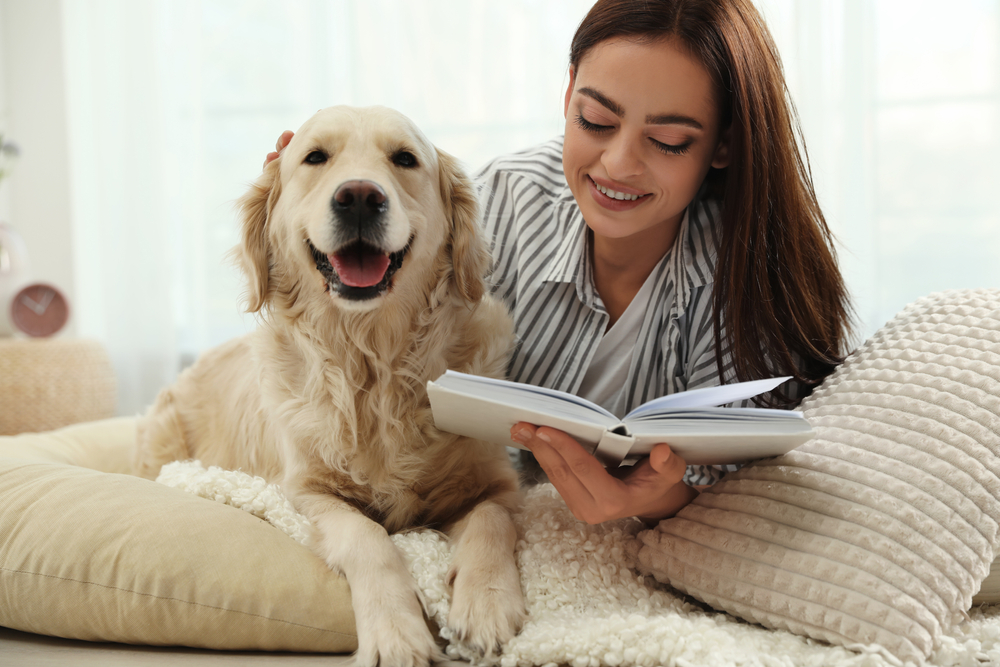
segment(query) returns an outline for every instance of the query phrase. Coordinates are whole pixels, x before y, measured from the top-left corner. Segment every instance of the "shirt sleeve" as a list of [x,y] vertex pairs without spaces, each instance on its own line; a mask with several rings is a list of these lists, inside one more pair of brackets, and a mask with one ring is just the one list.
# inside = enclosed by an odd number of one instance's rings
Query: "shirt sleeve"
[[480,169],[473,177],[480,204],[483,232],[489,246],[491,257],[491,268],[488,280],[492,294],[503,301],[512,311],[515,305],[517,273],[516,268],[516,208],[512,191],[511,174],[499,167],[497,160]]

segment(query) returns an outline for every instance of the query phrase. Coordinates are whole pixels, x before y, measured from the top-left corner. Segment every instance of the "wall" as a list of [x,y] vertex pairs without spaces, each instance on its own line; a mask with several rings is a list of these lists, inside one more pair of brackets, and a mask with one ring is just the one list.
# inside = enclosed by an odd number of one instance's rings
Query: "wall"
[[[0,185],[0,217],[14,226],[25,240],[30,254],[33,280],[51,282],[63,290],[73,305],[74,299],[74,274],[65,88],[60,0],[0,0],[0,129],[21,148],[21,153],[11,176]],[[60,335],[72,335],[75,330],[73,318]]]
[[[6,43],[4,36],[6,22],[5,18],[6,0],[0,5],[0,133],[7,137],[9,128],[9,114],[7,106],[6,83],[6,61],[4,45]],[[0,183],[0,221],[6,221],[10,219],[10,207],[9,184]]]

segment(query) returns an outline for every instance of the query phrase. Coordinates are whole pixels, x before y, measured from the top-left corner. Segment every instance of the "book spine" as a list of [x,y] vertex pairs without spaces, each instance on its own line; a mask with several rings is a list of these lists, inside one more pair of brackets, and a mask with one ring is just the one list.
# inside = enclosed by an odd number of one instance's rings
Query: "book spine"
[[635,437],[630,435],[623,435],[615,432],[617,429],[605,431],[593,453],[596,458],[607,468],[614,468],[619,467],[628,454],[635,442]]

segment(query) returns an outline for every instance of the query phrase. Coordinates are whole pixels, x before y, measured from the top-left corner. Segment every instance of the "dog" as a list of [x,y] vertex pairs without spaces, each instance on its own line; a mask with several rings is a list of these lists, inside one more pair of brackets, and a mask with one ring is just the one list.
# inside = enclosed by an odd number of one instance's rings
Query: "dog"
[[313,550],[349,581],[358,632],[357,661],[363,665],[424,665],[443,656],[424,618],[417,587],[388,534],[427,525],[447,533],[453,546],[452,601],[448,624],[463,639],[487,654],[516,633],[526,614],[514,554],[516,533],[511,514],[521,502],[517,477],[504,448],[435,430],[425,384],[448,369],[502,378],[514,340],[508,311],[485,291],[489,257],[480,233],[476,192],[453,158],[435,148],[405,116],[385,108],[330,107],[311,117],[238,203],[243,223],[235,258],[249,282],[247,311],[261,314],[258,330],[209,351],[160,394],[140,421],[133,463],[136,474],[153,479],[166,462],[191,459],[276,480],[298,509],[314,524]]

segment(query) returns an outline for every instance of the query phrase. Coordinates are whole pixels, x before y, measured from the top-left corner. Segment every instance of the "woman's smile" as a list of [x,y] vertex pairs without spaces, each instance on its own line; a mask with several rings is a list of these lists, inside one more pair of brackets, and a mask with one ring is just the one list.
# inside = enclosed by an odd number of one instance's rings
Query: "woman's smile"
[[643,204],[650,198],[651,194],[640,192],[632,188],[610,183],[606,185],[600,182],[592,176],[588,176],[587,180],[591,191],[591,195],[598,204],[612,211],[624,211],[633,209]]

